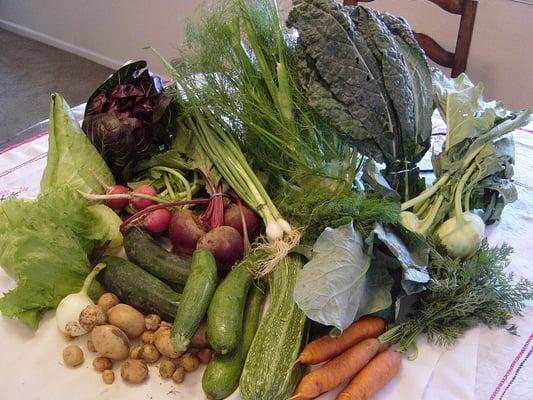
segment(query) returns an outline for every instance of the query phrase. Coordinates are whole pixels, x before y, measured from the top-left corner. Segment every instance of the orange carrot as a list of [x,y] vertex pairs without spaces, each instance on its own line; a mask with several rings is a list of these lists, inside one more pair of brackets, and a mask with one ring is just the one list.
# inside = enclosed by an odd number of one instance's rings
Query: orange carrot
[[378,353],[380,353],[389,349],[391,345],[390,342],[381,342],[378,351]]
[[368,400],[391,380],[399,372],[401,361],[401,356],[399,352],[386,351],[379,354],[366,366],[360,371],[343,391],[337,396],[336,400]]
[[303,364],[316,364],[325,361],[342,353],[349,348],[363,340],[369,338],[375,338],[383,332],[385,327],[385,323],[382,319],[375,317],[368,317],[351,324],[339,337],[324,336],[307,344],[300,355],[298,361]]
[[380,346],[380,340],[373,338],[364,340],[328,362],[320,368],[316,369],[304,376],[296,388],[294,394],[293,399],[307,399],[314,398],[336,387],[346,380],[354,376],[360,370],[376,355]]

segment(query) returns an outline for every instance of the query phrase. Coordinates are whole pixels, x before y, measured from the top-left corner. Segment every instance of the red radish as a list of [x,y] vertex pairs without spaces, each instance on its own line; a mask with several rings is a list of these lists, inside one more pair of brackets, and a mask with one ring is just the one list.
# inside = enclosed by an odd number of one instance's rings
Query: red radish
[[236,204],[231,204],[226,210],[224,214],[224,225],[233,227],[243,236],[243,227],[241,215],[240,208],[242,208],[242,213],[245,221],[248,234],[249,238],[252,239],[258,234],[260,224],[260,220],[257,214],[251,209],[244,205],[240,207]]
[[157,210],[150,212],[145,218],[143,222],[143,226],[151,233],[158,233],[165,232],[168,228],[170,220],[172,216],[170,212],[166,209],[157,209]]
[[201,237],[198,241],[197,248],[200,249],[205,249],[211,252],[216,259],[218,268],[219,274],[222,277],[226,275],[234,264],[243,257],[244,248],[243,239],[239,232],[235,228],[228,226],[221,226],[213,229]]
[[[121,198],[117,199],[109,199],[105,200],[105,204],[109,207],[114,210],[120,210],[127,206],[130,201],[126,198]],[[129,194],[129,189],[122,185],[112,185],[107,189],[106,193],[107,195],[124,194]]]
[[[143,198],[138,197],[134,197],[131,201],[132,206],[137,210],[141,210],[151,205],[155,204],[155,202],[151,200]],[[152,196],[156,196],[157,194],[155,189],[151,186],[147,184],[142,184],[134,189],[133,193],[137,193]]]
[[168,230],[169,232],[169,238],[172,244],[174,253],[179,253],[192,254],[196,247],[199,238],[205,234],[205,230],[201,226],[198,216],[190,210],[179,210],[174,213],[170,221]]

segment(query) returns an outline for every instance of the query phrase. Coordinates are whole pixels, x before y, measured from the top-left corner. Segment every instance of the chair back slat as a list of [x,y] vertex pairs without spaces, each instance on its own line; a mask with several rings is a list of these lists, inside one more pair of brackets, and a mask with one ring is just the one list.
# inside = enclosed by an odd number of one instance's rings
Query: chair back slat
[[452,68],[454,64],[454,53],[449,52],[438,44],[434,39],[427,35],[423,33],[415,33],[416,40],[424,50],[427,56],[435,62],[440,65],[448,68]]

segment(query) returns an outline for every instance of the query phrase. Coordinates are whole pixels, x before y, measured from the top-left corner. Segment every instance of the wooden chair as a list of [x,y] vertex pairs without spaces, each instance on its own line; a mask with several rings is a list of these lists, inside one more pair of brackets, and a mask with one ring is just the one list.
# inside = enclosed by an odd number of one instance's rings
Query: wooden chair
[[[466,70],[467,63],[471,42],[477,8],[478,0],[428,0],[448,12],[461,16],[456,45],[454,52],[448,51],[442,47],[433,39],[427,35],[422,33],[415,33],[416,38],[420,45],[424,50],[429,58],[439,65],[453,69],[450,76],[455,77]],[[344,5],[357,5],[358,2],[370,2],[375,0],[344,0]]]

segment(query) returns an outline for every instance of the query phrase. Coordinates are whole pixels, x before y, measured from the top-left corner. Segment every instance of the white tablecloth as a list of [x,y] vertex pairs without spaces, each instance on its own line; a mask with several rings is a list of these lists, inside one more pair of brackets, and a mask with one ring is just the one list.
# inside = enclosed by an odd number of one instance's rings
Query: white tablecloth
[[[423,337],[418,341],[419,355],[415,361],[404,361],[400,374],[376,397],[380,400],[446,400],[501,399],[512,400],[533,399],[533,305],[530,304],[522,317],[513,318],[512,322],[517,324],[519,336],[512,335],[503,329],[490,330],[484,327],[473,329],[450,351],[427,345]],[[17,322],[0,317],[0,399],[45,400],[87,399],[139,400],[160,399],[204,399],[200,384],[201,370],[187,376],[184,383],[177,385],[159,378],[157,371],[151,371],[151,379],[139,386],[131,386],[123,383],[119,377],[119,370],[115,367],[116,381],[112,386],[104,385],[99,375],[91,370],[92,355],[86,351],[86,362],[76,370],[62,366],[61,353],[65,343],[56,329],[52,312],[48,312],[36,333]],[[515,250],[510,268],[516,275],[533,279],[533,268],[529,267],[533,259],[533,123],[515,133],[516,157],[515,179],[519,194],[519,200],[506,208],[501,222],[489,229],[489,238],[492,244],[504,242],[511,244]],[[12,196],[31,199],[38,194],[40,176],[46,163],[47,135],[42,135],[0,153],[0,201]],[[0,269],[0,293],[13,288],[13,282]],[[78,339],[85,349],[84,339]],[[324,399],[335,398],[330,393]],[[442,128],[436,120],[436,129]],[[235,393],[231,398],[239,398]]]

